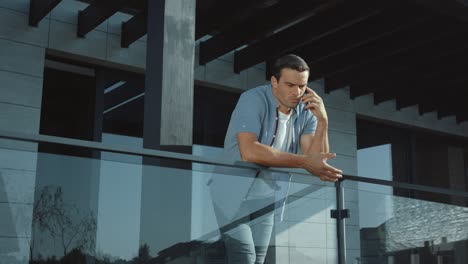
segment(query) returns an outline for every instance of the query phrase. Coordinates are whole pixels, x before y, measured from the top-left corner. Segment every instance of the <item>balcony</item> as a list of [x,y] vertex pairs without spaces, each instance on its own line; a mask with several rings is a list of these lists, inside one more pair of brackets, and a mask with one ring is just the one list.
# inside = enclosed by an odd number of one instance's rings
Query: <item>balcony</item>
[[[260,167],[246,163],[233,163],[220,160],[217,149],[194,145],[191,155],[138,148],[138,139],[125,146],[48,136],[1,132],[0,138],[9,140],[11,147],[0,148],[0,204],[1,208],[0,263],[226,263],[226,234],[235,234],[241,225],[257,226],[273,219],[273,232],[268,244],[265,263],[409,263],[466,263],[468,224],[467,192],[347,175],[338,183],[323,182],[300,170],[268,169],[269,175],[289,175],[264,182],[275,195],[267,194],[239,210],[242,202]],[[75,155],[55,154],[38,150],[37,144],[74,149]]]

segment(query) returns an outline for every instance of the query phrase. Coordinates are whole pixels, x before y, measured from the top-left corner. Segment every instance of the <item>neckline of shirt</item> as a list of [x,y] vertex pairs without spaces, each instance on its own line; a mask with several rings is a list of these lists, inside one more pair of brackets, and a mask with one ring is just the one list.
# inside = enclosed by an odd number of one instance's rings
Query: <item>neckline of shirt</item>
[[278,116],[280,121],[288,121],[290,118],[292,114],[292,111],[289,112],[289,114],[285,114],[279,111],[278,112]]

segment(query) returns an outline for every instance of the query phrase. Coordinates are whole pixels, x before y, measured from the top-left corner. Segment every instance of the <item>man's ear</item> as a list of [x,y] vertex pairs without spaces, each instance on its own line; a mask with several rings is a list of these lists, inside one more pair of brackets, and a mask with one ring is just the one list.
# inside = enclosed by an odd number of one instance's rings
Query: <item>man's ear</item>
[[272,87],[275,88],[277,87],[278,83],[278,82],[275,76],[273,74],[270,79]]

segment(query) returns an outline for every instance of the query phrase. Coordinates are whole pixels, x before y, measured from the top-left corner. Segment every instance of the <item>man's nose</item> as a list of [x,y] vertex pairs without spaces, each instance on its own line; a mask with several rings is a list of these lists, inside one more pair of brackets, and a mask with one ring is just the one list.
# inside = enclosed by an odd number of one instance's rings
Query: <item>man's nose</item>
[[301,89],[298,87],[296,88],[298,89],[294,89],[294,94],[296,97],[300,97],[302,93]]

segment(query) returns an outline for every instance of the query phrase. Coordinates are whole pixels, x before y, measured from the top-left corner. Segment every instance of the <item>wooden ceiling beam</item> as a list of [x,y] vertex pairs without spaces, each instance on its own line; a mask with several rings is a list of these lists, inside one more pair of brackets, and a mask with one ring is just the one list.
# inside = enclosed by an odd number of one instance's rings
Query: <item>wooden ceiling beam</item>
[[234,71],[237,73],[259,63],[279,56],[294,50],[313,41],[334,33],[346,27],[349,27],[378,14],[382,11],[382,6],[378,8],[380,1],[359,0],[357,1],[341,1],[335,6],[329,7],[313,16],[290,27],[271,36],[235,52],[234,65]]
[[354,83],[366,86],[370,86],[383,80],[387,80],[404,79],[402,78],[427,67],[439,63],[436,61],[441,61],[448,57],[464,52],[468,49],[468,31],[465,29],[449,36],[443,35],[439,38],[409,49],[405,50],[401,52],[374,62],[342,72],[333,76],[327,78],[332,80],[330,89],[343,86],[349,83]]
[[314,11],[314,7],[320,6],[325,0],[301,0],[293,4],[283,1],[267,9],[261,10],[254,16],[247,19],[242,23],[236,24],[207,40],[200,43],[200,65],[203,65],[245,44],[248,44],[259,38],[273,34],[274,31],[298,20],[303,19],[312,15]]
[[99,0],[91,3],[85,10],[79,11],[78,16],[78,20],[77,33],[78,37],[85,37],[85,35],[102,23],[121,9],[130,1],[128,0]]
[[63,0],[30,0],[29,13],[29,25],[35,27],[37,27],[40,21],[54,8]]
[[196,26],[195,39],[198,39],[206,35],[212,34],[213,32],[222,31],[246,19],[250,16],[255,15],[256,11],[269,7],[269,5],[275,4],[279,0],[248,0],[226,1],[206,1],[197,1],[196,16]]
[[122,23],[121,30],[122,34],[121,35],[121,47],[127,48],[133,43],[142,37],[147,34],[147,11],[145,10],[137,14],[127,21]]

